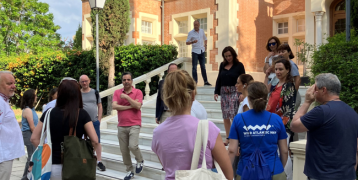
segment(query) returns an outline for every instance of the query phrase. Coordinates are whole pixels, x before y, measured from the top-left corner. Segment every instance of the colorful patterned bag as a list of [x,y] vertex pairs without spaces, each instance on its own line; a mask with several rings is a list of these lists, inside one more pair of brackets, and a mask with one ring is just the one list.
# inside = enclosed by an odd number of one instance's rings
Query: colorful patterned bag
[[[50,180],[51,175],[52,159],[52,145],[50,129],[50,114],[52,109],[49,109],[45,117],[42,129],[40,143],[34,152],[31,158],[31,162],[33,162],[33,165],[31,173],[31,179],[29,180]],[[44,142],[47,137],[47,142],[45,145]]]

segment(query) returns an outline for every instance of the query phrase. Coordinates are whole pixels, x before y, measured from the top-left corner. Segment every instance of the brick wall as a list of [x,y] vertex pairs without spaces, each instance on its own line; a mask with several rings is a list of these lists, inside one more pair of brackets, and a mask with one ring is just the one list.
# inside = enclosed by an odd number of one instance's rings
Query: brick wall
[[[82,23],[84,20],[84,16],[85,14],[89,14],[91,11],[90,5],[88,0],[82,0]],[[82,40],[84,40],[84,34],[82,34]]]
[[273,0],[274,4],[274,15],[286,14],[298,12],[305,11],[305,0]]
[[268,38],[272,37],[272,10],[273,6],[272,2],[268,2],[263,0],[238,0],[239,6],[238,16],[239,22],[238,30],[239,38],[237,42],[238,54],[239,59],[244,65],[246,71],[255,72],[263,72],[264,60],[268,53],[265,47],[266,42]]

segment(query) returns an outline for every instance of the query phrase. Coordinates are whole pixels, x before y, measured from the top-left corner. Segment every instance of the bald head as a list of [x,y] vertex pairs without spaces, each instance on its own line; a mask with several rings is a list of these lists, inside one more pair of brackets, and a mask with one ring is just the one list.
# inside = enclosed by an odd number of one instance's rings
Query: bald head
[[90,82],[90,80],[88,76],[86,75],[81,75],[79,79],[80,84],[82,88],[82,92],[83,91],[87,92],[90,88],[89,86]]
[[0,92],[8,97],[12,97],[14,95],[16,87],[15,84],[15,79],[12,73],[13,72],[7,71],[0,71]]

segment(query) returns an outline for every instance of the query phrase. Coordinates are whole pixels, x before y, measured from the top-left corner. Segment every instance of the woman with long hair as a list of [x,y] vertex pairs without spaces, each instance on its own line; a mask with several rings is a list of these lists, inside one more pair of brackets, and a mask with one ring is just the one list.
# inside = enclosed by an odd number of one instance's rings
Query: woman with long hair
[[291,64],[291,73],[290,73],[293,79],[293,82],[295,86],[296,92],[297,90],[295,110],[297,110],[301,103],[301,96],[298,90],[301,83],[301,78],[299,72],[298,66],[291,60],[296,56],[294,56],[290,47],[288,44],[281,44],[283,45],[279,46],[278,51],[280,55],[281,56],[287,60],[289,60]]
[[[268,102],[266,110],[270,112],[274,113],[280,116],[284,125],[286,129],[287,135],[287,145],[294,140],[293,139],[294,133],[290,129],[290,124],[295,113],[296,109],[295,110],[297,92],[291,73],[292,70],[290,61],[287,60],[280,55],[275,62],[275,68],[276,76],[279,81],[276,86],[272,86],[269,84],[267,88],[271,90],[269,96]],[[285,171],[288,176],[288,179],[292,179],[292,165],[290,157],[288,157],[288,162],[286,167],[285,166]],[[266,75],[265,82],[269,81],[268,80]]]
[[[87,112],[83,109],[82,94],[81,96],[80,86],[76,80],[72,78],[64,78],[61,82],[58,88],[58,97],[56,105],[52,110],[50,114],[50,129],[52,144],[52,165],[51,180],[61,180],[62,178],[61,171],[62,173],[61,154],[61,143],[64,142],[64,137],[69,135],[70,128],[76,128],[76,137],[81,138],[86,133],[89,137],[95,150],[98,145],[98,138],[96,133],[91,119]],[[35,129],[33,134],[31,138],[31,141],[36,148],[40,144],[41,132],[44,120],[45,117],[48,111],[46,111],[42,116],[38,125]],[[85,172],[77,172],[80,173],[87,173]]]
[[24,143],[26,147],[28,156],[23,175],[22,180],[27,180],[27,176],[28,172],[29,164],[31,157],[35,149],[31,142],[30,141],[31,136],[34,130],[38,123],[38,116],[35,110],[35,104],[37,100],[36,90],[32,89],[28,89],[30,90],[25,91],[22,97],[20,106],[23,111],[22,112],[22,119],[21,123],[22,125],[22,129],[21,127]]
[[268,73],[268,83],[272,83],[271,82],[275,76],[275,74],[274,67],[271,66],[275,63],[273,63],[273,58],[277,57],[279,55],[278,48],[281,44],[280,40],[275,36],[269,38],[266,44],[266,48],[269,53],[268,54],[265,59],[265,64],[263,70],[267,75]]
[[[286,176],[284,172],[284,167],[287,161],[288,154],[287,141],[286,143],[287,134],[281,118],[277,115],[269,112],[265,110],[268,92],[266,85],[260,82],[253,82],[248,85],[248,99],[251,109],[236,116],[231,127],[230,133],[229,156],[232,163],[238,151],[238,146],[240,146],[240,153],[241,157],[237,169],[237,180],[240,180],[244,170],[252,154],[253,154],[257,147],[261,150],[262,154],[266,161],[273,176],[273,180],[285,180]],[[278,156],[277,149],[279,149],[281,156]],[[262,127],[262,130],[255,128],[256,126]],[[265,134],[261,132],[265,130]]]
[[219,94],[221,97],[221,107],[224,121],[224,125],[227,139],[226,140],[225,145],[229,144],[228,138],[231,125],[231,121],[237,113],[239,104],[239,95],[237,91],[235,86],[237,79],[241,74],[245,74],[245,69],[243,64],[238,60],[237,55],[234,49],[230,46],[224,48],[222,52],[223,61],[220,65],[219,69],[219,73],[217,79],[215,89],[214,100],[217,101]]
[[[178,70],[170,73],[165,77],[163,88],[163,100],[166,105],[171,111],[172,116],[168,118],[153,131],[152,149],[157,155],[166,173],[165,180],[175,180],[175,170],[190,170],[193,152],[195,143],[197,127],[200,120],[192,116],[191,115],[191,107],[196,95],[196,84],[192,77],[187,72],[182,70]],[[206,151],[206,162],[208,170],[213,168],[214,159],[218,162],[227,179],[233,179],[233,171],[220,134],[220,129],[213,123],[209,120],[209,128],[208,145]]]

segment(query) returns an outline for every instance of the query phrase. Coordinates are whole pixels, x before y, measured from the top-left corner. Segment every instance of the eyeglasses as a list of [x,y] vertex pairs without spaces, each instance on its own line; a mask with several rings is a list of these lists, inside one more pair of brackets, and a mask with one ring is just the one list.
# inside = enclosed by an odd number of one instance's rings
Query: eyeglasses
[[272,43],[267,44],[270,46],[275,46],[276,44],[276,42]]
[[63,82],[61,81],[68,80],[76,81],[77,84],[79,82],[75,79],[70,77],[65,77],[61,80],[60,84]]

